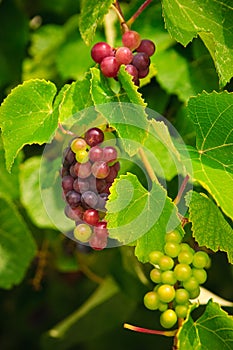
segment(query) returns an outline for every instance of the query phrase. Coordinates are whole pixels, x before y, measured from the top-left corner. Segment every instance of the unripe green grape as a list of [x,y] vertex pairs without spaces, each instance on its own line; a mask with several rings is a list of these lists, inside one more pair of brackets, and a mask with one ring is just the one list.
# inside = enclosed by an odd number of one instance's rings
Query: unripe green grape
[[161,279],[162,283],[167,284],[174,285],[177,281],[176,277],[175,276],[174,271],[169,270],[162,272],[161,277]]
[[161,270],[165,271],[167,270],[171,270],[173,268],[174,264],[174,262],[172,258],[168,256],[164,255],[162,255],[158,262],[158,264]]
[[207,274],[205,270],[203,269],[201,269],[193,268],[192,271],[193,276],[195,277],[199,284],[202,284],[206,282],[207,278]]
[[180,288],[176,290],[175,295],[175,300],[177,304],[185,304],[189,301],[190,297],[189,293],[186,289],[182,288]]
[[150,310],[157,310],[159,306],[160,302],[160,300],[158,295],[155,291],[151,291],[147,293],[146,293],[144,297],[144,303],[145,307],[149,309]]
[[186,318],[188,310],[188,305],[177,305],[175,308],[175,310],[177,317],[182,318]]
[[202,268],[206,267],[207,264],[209,260],[208,254],[206,252],[202,251],[199,251],[195,253],[193,258],[193,262],[192,263],[194,267],[198,268]]
[[190,299],[194,299],[198,297],[200,294],[200,287],[198,286],[199,287],[194,290],[190,291],[189,290]]
[[180,251],[180,245],[178,243],[169,241],[165,244],[164,249],[165,254],[173,258],[177,257]]
[[186,243],[182,243],[180,244],[181,250],[182,251],[192,251],[194,254],[195,251]]
[[194,276],[191,276],[191,277],[183,282],[183,286],[188,292],[189,290],[189,292],[194,290],[198,288],[199,286],[199,284],[197,280]]
[[149,255],[149,262],[152,264],[158,264],[158,263],[160,259],[164,254],[160,251],[152,251]]
[[74,237],[81,242],[86,243],[84,242],[88,242],[92,234],[92,230],[90,226],[86,224],[80,224],[76,226],[73,233],[74,233]]
[[173,286],[166,284],[160,285],[157,291],[160,301],[165,302],[163,303],[168,303],[172,301],[175,297],[175,290]]
[[175,266],[174,271],[176,277],[178,281],[184,281],[188,279],[192,276],[192,270],[190,266],[186,264],[180,263]]
[[81,150],[86,150],[87,146],[88,146],[86,142],[83,138],[75,138],[72,142],[70,146],[71,150],[75,153],[76,153]]
[[165,238],[165,242],[171,242],[180,243],[182,239],[182,237],[179,231],[177,230],[176,230],[166,233]]
[[168,304],[166,303],[160,302],[159,305],[158,310],[161,312],[163,312],[168,309]]
[[179,255],[178,256],[178,262],[181,263],[187,264],[189,265],[191,264],[193,260],[193,256],[194,256],[191,250],[190,248],[190,250],[180,251]]
[[150,277],[152,281],[152,282],[156,283],[160,283],[161,281],[161,271],[159,269],[155,268],[151,270],[150,273]]
[[162,313],[160,317],[160,322],[162,326],[162,327],[167,328],[167,329],[172,327],[176,324],[177,320],[177,316],[174,310],[170,309],[168,309]]
[[80,150],[76,152],[75,157],[78,163],[84,163],[88,161],[88,152],[85,150]]

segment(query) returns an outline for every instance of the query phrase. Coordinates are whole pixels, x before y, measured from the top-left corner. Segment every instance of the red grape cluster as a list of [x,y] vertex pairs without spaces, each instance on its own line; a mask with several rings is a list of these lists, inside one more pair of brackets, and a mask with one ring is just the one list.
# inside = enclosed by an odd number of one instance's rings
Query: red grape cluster
[[154,43],[150,40],[146,39],[141,40],[139,33],[135,31],[130,30],[123,33],[122,40],[123,46],[116,49],[113,48],[105,42],[99,42],[94,45],[91,51],[91,55],[94,61],[100,64],[100,69],[104,76],[116,78],[118,74],[119,69],[121,65],[126,65],[125,69],[133,78],[133,82],[137,85],[139,85],[139,79],[143,78],[147,76],[149,72],[150,58],[155,52],[155,47]]
[[[67,203],[65,210],[66,216],[75,221],[74,238],[83,243],[88,243],[93,249],[100,250],[105,248],[107,244],[108,236],[107,224],[104,220],[106,203],[109,193],[109,189],[117,175],[120,167],[118,160],[117,162],[118,154],[115,144],[116,140],[113,134],[109,132],[104,132],[98,128],[92,128],[85,132],[84,137],[77,137],[72,140],[69,147],[64,150],[63,166],[61,171],[62,181],[62,186],[64,198]],[[106,139],[111,140],[111,145],[107,146],[102,143]]]

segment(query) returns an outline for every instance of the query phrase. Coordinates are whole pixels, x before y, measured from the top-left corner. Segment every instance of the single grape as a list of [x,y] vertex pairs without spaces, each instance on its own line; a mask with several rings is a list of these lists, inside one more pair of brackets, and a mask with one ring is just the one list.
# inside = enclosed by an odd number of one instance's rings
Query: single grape
[[89,241],[90,246],[95,250],[103,250],[107,245],[107,237],[105,238],[100,238],[93,234]]
[[176,277],[175,276],[174,271],[168,270],[163,272],[162,271],[161,278],[161,282],[165,284],[167,284],[174,285],[177,281]]
[[85,134],[85,140],[89,146],[93,147],[102,142],[103,142],[104,138],[104,134],[102,130],[98,128],[90,128]]
[[155,268],[151,270],[150,273],[150,278],[152,281],[152,282],[156,283],[160,283],[161,281],[161,273],[160,269]]
[[164,253],[173,258],[177,257],[180,251],[180,245],[178,243],[174,242],[167,242],[164,247]]
[[92,47],[91,54],[92,59],[97,63],[101,63],[101,62],[105,57],[114,56],[114,51],[110,45],[109,45],[105,42],[98,42]]
[[81,242],[84,242],[82,243],[88,242],[92,235],[92,230],[90,226],[86,224],[80,224],[76,226],[74,230],[74,237]]
[[194,267],[198,268],[202,268],[206,267],[207,264],[209,260],[208,254],[206,252],[202,251],[199,251],[195,253],[193,257],[193,261],[192,263]]
[[129,48],[129,49],[133,51],[134,50],[140,45],[141,39],[140,35],[139,33],[135,31],[129,30],[124,33],[122,37],[122,42],[124,46]]
[[69,148],[71,147],[68,147],[64,150],[63,155],[63,160],[64,166],[70,166],[75,160],[75,153]]
[[160,302],[160,301],[159,297],[157,293],[153,291],[146,293],[144,297],[144,303],[145,307],[149,309],[150,310],[157,310],[159,306]]
[[175,312],[177,316],[177,317],[182,318],[186,318],[188,311],[188,305],[177,305],[175,308]]
[[67,192],[66,196],[66,200],[68,204],[69,204],[71,208],[75,208],[76,207],[80,204],[81,196],[80,194],[73,190],[68,192]]
[[98,198],[96,194],[93,192],[91,191],[87,191],[83,193],[81,198],[81,202],[88,207],[95,208],[98,202]]
[[89,190],[89,181],[88,183],[87,179],[76,178],[73,183],[73,188],[76,192],[83,193]]
[[200,288],[199,285],[196,289],[189,291],[190,299],[196,299],[200,294]]
[[187,264],[189,265],[192,263],[193,259],[193,253],[190,248],[189,250],[185,250],[181,251],[180,252],[178,256],[178,262],[181,263]]
[[83,221],[84,221],[88,224],[94,226],[99,222],[99,215],[97,210],[93,209],[89,208],[91,209],[88,209],[84,212],[83,217]]
[[190,292],[191,291],[196,290],[199,286],[199,284],[197,280],[194,276],[191,276],[190,278],[184,281],[183,282],[183,286],[186,290]]
[[100,69],[104,76],[109,77],[116,77],[119,70],[119,65],[115,57],[109,56],[110,57],[106,57],[101,61],[100,68]]
[[185,289],[184,288],[180,288],[176,290],[175,295],[175,300],[177,304],[184,304],[188,303],[188,302],[190,298],[189,292]]
[[65,193],[67,193],[67,192],[72,190],[73,188],[74,178],[72,176],[68,175],[69,176],[64,176],[62,179],[62,187]]
[[171,242],[180,243],[182,239],[182,237],[179,231],[178,230],[175,230],[171,231],[167,233],[166,232],[165,238],[165,242]]
[[148,55],[146,53],[140,52],[136,54],[135,54],[133,58],[132,63],[138,70],[139,71],[143,71],[148,68],[150,64],[150,60]]
[[177,320],[177,316],[174,310],[170,309],[166,309],[161,315],[160,318],[160,322],[162,326],[163,327],[168,329],[173,327],[176,324]]
[[86,141],[82,138],[75,138],[71,143],[71,150],[75,153],[81,150],[86,150],[87,146],[87,145]]
[[90,150],[88,155],[91,162],[99,161],[102,160],[103,156],[103,149],[97,145],[97,146],[92,147]]
[[115,54],[116,59],[119,65],[123,64],[125,65],[130,64],[133,58],[133,55],[131,50],[127,47],[122,47],[118,48]]
[[77,208],[72,208],[68,205],[66,206],[64,211],[66,216],[71,219],[77,222],[80,221],[82,221],[84,210],[81,206],[75,207]]
[[76,152],[75,157],[76,161],[80,163],[84,163],[88,161],[88,153],[86,149],[82,150],[80,150]]
[[151,253],[150,251],[149,258],[149,262],[152,264],[156,264],[154,265],[158,264],[158,263],[160,259],[164,254],[160,251],[152,251]]
[[103,161],[96,161],[98,162],[94,162],[91,168],[91,171],[94,176],[98,179],[103,179],[107,177],[110,171],[110,169],[107,163]]
[[144,70],[142,70],[138,71],[138,78],[141,79],[146,77],[149,73],[149,67],[148,67]]
[[138,71],[136,67],[134,65],[130,64],[128,65],[126,65],[125,69],[128,73],[129,74],[133,77],[133,81],[135,82],[138,78]]
[[163,312],[168,309],[168,304],[166,303],[160,302],[159,305],[158,310],[161,312]]
[[101,221],[97,223],[94,228],[94,233],[98,238],[103,239],[104,237],[104,239],[108,236],[107,223],[105,221]]
[[117,176],[117,171],[116,171],[114,166],[110,166],[109,169],[110,167],[110,171],[108,175],[105,179],[106,181],[112,183]]
[[85,179],[90,176],[91,172],[91,164],[89,161],[85,163],[79,165],[78,174],[77,174],[79,178]]
[[174,271],[176,277],[178,281],[185,281],[189,279],[192,275],[192,270],[190,266],[186,264],[180,263],[175,266]]
[[106,163],[112,162],[116,160],[118,156],[116,148],[111,146],[107,146],[103,148],[103,161],[108,162]]
[[166,270],[170,270],[172,269],[174,265],[174,261],[171,257],[164,255],[159,259],[159,260],[158,264],[161,270],[166,271]]
[[203,269],[201,269],[193,268],[192,271],[193,276],[195,277],[199,284],[202,284],[206,282],[207,278],[207,274],[205,270]]
[[77,177],[75,169],[75,166],[79,163],[74,163],[76,164],[71,165],[69,171],[70,174],[75,180]]
[[181,248],[181,251],[190,251],[194,253],[194,250],[189,246],[190,245],[186,243],[182,243],[180,244]]
[[160,285],[157,291],[160,301],[165,302],[163,303],[168,303],[172,301],[175,297],[175,291],[174,287],[168,284],[162,284],[164,285]]
[[147,39],[143,39],[140,44],[137,48],[136,51],[138,52],[142,52],[146,53],[149,57],[153,55],[155,51],[155,45],[152,41]]

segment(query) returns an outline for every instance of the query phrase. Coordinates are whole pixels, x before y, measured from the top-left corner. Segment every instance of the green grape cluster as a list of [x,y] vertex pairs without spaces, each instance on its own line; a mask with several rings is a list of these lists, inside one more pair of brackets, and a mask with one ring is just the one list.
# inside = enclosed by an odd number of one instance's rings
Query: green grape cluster
[[145,294],[144,299],[144,303],[147,308],[151,310],[157,310],[161,311],[160,322],[164,328],[170,328],[174,326],[179,318],[186,318],[190,303],[190,299],[194,299],[198,297],[200,293],[200,285],[204,283],[208,277],[205,269],[209,267],[210,263],[210,259],[207,253],[203,251],[199,251],[195,252],[187,243],[182,243],[182,236],[177,229],[166,234],[163,252],[159,251],[152,251],[149,255],[149,261],[154,267],[150,272],[150,278],[156,285],[153,290]]

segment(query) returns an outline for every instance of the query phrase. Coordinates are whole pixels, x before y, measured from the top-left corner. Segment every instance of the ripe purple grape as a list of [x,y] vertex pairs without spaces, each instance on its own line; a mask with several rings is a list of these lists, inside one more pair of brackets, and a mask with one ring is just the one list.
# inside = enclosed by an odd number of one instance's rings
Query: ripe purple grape
[[108,237],[107,223],[104,221],[100,221],[102,222],[98,222],[95,226],[94,229],[94,233],[98,238],[102,239],[106,239],[107,235]]
[[88,160],[88,162],[81,164],[79,164],[78,171],[77,175],[79,176],[77,177],[84,179],[90,176],[91,172],[91,164]]
[[129,30],[124,33],[122,37],[122,42],[124,46],[129,48],[129,49],[133,51],[134,50],[140,45],[141,39],[140,35],[139,33],[135,31]]
[[107,163],[103,161],[98,161],[94,163],[93,164],[91,170],[93,175],[98,179],[103,179],[107,177],[110,171],[110,169]]
[[115,166],[111,166],[110,169],[110,171],[108,175],[105,179],[106,181],[112,183],[116,177],[117,176],[117,172],[114,167]]
[[76,192],[83,193],[87,191],[88,191],[90,186],[88,181],[86,179],[76,178],[73,183],[73,188]]
[[80,194],[75,191],[72,190],[72,191],[67,192],[66,196],[66,200],[68,204],[69,204],[71,208],[75,208],[76,207],[80,204],[81,196]]
[[90,208],[91,209],[87,209],[84,213],[83,216],[83,220],[90,225],[95,226],[99,221],[99,215],[97,210]]
[[108,163],[111,162],[115,161],[117,158],[117,151],[114,147],[110,146],[107,146],[103,148],[103,155],[102,160]]
[[72,190],[73,188],[74,178],[72,176],[68,175],[69,176],[64,176],[62,180],[62,187],[65,193],[67,193],[67,192]]
[[115,57],[109,56],[110,57],[105,57],[101,62],[100,66],[101,72],[102,72],[104,76],[109,77],[116,77],[119,70],[119,64],[116,59]]
[[102,250],[106,247],[107,243],[107,237],[105,238],[99,238],[94,234],[93,234],[89,241],[90,246],[95,250]]
[[131,50],[127,47],[121,47],[117,49],[115,56],[117,61],[119,65],[123,64],[125,65],[130,64],[133,58],[133,55]]
[[140,52],[136,54],[135,54],[133,58],[132,63],[138,70],[139,71],[143,71],[148,68],[150,64],[150,60],[149,56],[145,53],[144,52]]
[[68,205],[66,206],[64,211],[66,216],[71,219],[77,222],[80,221],[82,221],[84,210],[81,206],[75,207],[77,208],[72,208]]
[[69,148],[71,147],[67,147],[64,151],[63,156],[63,166],[65,167],[69,166],[74,163],[75,159],[75,153]]
[[97,146],[91,148],[89,152],[89,157],[90,161],[92,161],[93,162],[102,160],[103,154],[103,149],[97,145]]
[[97,63],[101,63],[101,62],[105,57],[114,56],[114,51],[110,45],[105,42],[98,42],[92,47],[91,54],[93,60]]
[[147,39],[143,39],[140,44],[137,48],[136,51],[138,52],[142,52],[146,53],[149,57],[153,55],[155,51],[155,45],[152,41]]
[[144,70],[138,71],[138,78],[140,79],[144,78],[148,75],[149,71],[149,67]]
[[125,69],[133,78],[133,80],[134,82],[138,80],[138,71],[136,67],[134,65],[130,64],[128,65],[126,65]]
[[83,193],[81,199],[82,204],[83,204],[87,207],[95,208],[98,202],[98,198],[96,194],[94,192],[90,191],[87,191]]
[[98,128],[90,128],[85,134],[85,140],[89,146],[93,147],[103,142],[104,138],[104,134],[102,130]]

